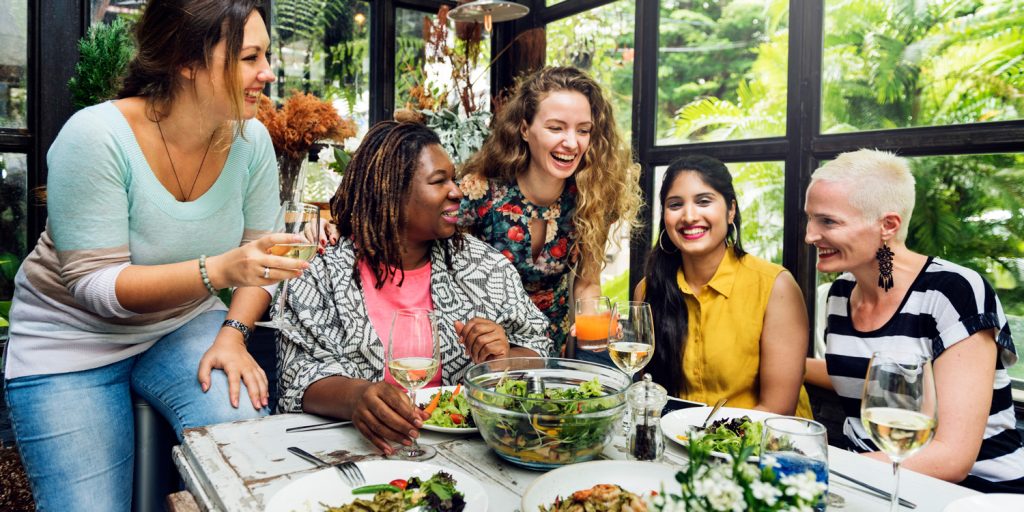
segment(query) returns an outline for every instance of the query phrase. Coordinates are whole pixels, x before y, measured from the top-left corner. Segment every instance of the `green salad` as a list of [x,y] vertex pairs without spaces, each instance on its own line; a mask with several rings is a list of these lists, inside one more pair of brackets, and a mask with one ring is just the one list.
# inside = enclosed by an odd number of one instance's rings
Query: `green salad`
[[554,387],[538,391],[529,391],[526,379],[503,379],[493,388],[496,393],[505,396],[486,396],[485,402],[489,407],[475,410],[475,414],[483,435],[491,440],[490,445],[503,454],[525,462],[562,463],[577,461],[595,456],[602,450],[612,425],[620,417],[611,410],[621,403],[612,397],[601,399],[606,393],[597,378],[581,383],[575,387]]
[[753,456],[759,455],[763,428],[763,422],[753,420],[747,415],[735,418],[724,418],[711,423],[700,436],[696,436],[690,442],[699,442],[705,445],[712,451],[723,453],[739,453],[744,446],[753,446]]
[[451,428],[471,428],[475,427],[470,411],[469,404],[461,390],[461,385],[452,390],[446,390],[436,393],[431,397],[431,401],[423,409],[431,415],[424,423],[436,426]]

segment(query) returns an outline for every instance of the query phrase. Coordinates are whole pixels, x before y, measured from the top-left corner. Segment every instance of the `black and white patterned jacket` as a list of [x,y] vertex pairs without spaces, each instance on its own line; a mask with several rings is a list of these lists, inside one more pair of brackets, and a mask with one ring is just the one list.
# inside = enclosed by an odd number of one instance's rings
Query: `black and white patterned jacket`
[[[301,412],[304,392],[313,383],[325,377],[337,375],[373,381],[383,380],[384,348],[367,314],[363,293],[353,278],[354,254],[351,240],[344,239],[315,258],[302,276],[289,282],[289,294],[284,318],[297,326],[299,330],[282,333],[278,345],[278,412]],[[441,245],[446,240],[435,244],[431,254],[431,296],[435,310],[440,316],[440,332],[442,359],[442,383],[449,384],[457,382],[471,364],[454,330],[454,321],[465,321],[474,316],[485,316],[503,327],[511,344],[533,350],[540,354],[548,354],[553,343],[544,334],[549,321],[529,299],[513,266],[504,256],[485,243],[467,235],[462,251],[452,251],[452,269],[446,266]]]

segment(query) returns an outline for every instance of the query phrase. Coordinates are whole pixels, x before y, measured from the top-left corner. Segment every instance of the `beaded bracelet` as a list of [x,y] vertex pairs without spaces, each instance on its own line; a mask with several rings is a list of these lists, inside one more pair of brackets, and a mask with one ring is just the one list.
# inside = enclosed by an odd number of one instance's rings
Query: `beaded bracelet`
[[212,284],[209,278],[206,266],[206,254],[200,256],[199,261],[199,269],[202,281],[208,291],[212,295],[217,296],[219,292]]

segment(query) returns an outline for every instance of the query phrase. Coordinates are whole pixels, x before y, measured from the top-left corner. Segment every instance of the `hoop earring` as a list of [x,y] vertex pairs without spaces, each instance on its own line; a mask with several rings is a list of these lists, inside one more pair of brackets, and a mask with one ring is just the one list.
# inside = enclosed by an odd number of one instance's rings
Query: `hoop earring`
[[731,222],[727,233],[726,242],[726,246],[735,246],[738,232],[738,228],[736,227],[735,222]]
[[665,231],[661,231],[659,235],[658,246],[662,251],[668,254],[672,254],[677,252],[680,250],[676,247],[674,251],[670,251],[666,249],[663,245],[663,236],[665,233]]
[[883,246],[877,250],[875,256],[879,266],[879,271],[878,286],[887,292],[894,286],[893,271],[893,265],[892,263],[894,254],[883,240]]

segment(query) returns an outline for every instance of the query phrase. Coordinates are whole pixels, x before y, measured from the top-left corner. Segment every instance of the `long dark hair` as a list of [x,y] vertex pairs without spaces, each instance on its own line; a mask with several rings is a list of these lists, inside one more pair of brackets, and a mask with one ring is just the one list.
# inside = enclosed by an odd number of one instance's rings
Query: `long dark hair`
[[[659,343],[652,360],[647,369],[654,381],[664,386],[673,397],[685,390],[682,362],[688,331],[688,310],[683,294],[678,286],[676,276],[683,262],[678,249],[670,241],[666,247],[662,237],[666,230],[663,214],[659,224],[659,239],[650,253],[645,267],[645,300],[651,305],[655,326],[655,338]],[[738,259],[747,254],[742,248],[740,236],[741,217],[731,175],[725,165],[719,160],[704,155],[690,155],[676,160],[668,167],[660,188],[660,198],[663,208],[672,185],[682,173],[692,172],[698,175],[702,181],[724,197],[727,209],[735,204],[735,213],[732,225],[728,227],[726,241]]]
[[147,5],[134,31],[138,51],[130,63],[117,98],[141,97],[146,98],[148,113],[155,121],[167,115],[177,93],[181,68],[192,68],[193,75],[199,69],[208,69],[212,63],[214,47],[223,39],[226,44],[224,71],[226,87],[233,104],[233,112],[237,121],[242,122],[242,93],[238,75],[238,58],[243,42],[246,21],[255,10],[266,20],[261,0],[151,0]]
[[[398,274],[404,279],[402,267],[403,237],[406,220],[404,207],[407,202],[413,177],[419,164],[420,153],[429,145],[440,145],[439,137],[433,130],[421,124],[381,121],[371,127],[351,159],[340,185],[330,203],[333,220],[337,225],[341,236],[348,237],[353,241],[357,265],[353,269],[353,277],[359,282],[358,263],[364,259],[375,274],[374,288],[381,288],[387,280]],[[451,239],[451,247],[458,251],[462,247],[463,235],[457,232]],[[443,243],[446,265],[451,269],[451,256],[448,243]]]

